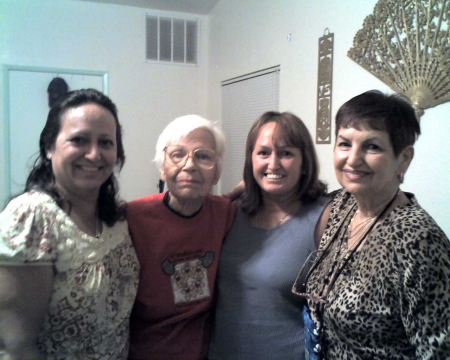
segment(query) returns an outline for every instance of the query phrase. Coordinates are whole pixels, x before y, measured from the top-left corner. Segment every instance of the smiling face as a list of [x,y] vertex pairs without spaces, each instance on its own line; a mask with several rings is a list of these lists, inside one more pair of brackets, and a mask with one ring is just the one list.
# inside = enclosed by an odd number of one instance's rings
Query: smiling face
[[96,104],[91,103],[68,109],[63,115],[61,121],[61,128],[55,141],[47,150],[47,158],[51,160],[56,186],[61,193],[68,198],[72,196],[97,195],[101,185],[106,181],[113,171],[117,159],[116,126],[114,117],[108,110]]
[[263,197],[271,197],[275,196],[278,201],[291,196],[296,197],[298,192],[298,186],[301,175],[302,167],[302,155],[300,149],[292,146],[287,146],[284,140],[277,137],[276,130],[277,126],[275,122],[269,122],[262,127],[256,140],[252,155],[253,174],[254,178],[260,187]]
[[[201,204],[206,196],[211,190],[212,186],[218,182],[217,169],[216,165],[209,169],[201,168],[193,161],[192,157],[189,157],[186,162],[176,165],[165,159],[161,173],[162,180],[166,182],[170,193],[171,199],[174,198],[179,203],[186,203]],[[194,150],[201,149],[215,151],[215,141],[213,136],[209,130],[205,128],[199,128],[190,132],[187,136],[180,139],[178,141],[167,144],[167,146],[178,146],[182,147],[191,155]]]
[[374,130],[361,126],[361,129],[349,128],[340,128],[338,134],[334,151],[334,164],[337,179],[342,186],[357,197],[359,196],[368,200],[382,199],[391,196],[399,188],[399,175],[405,173],[413,157],[413,148],[409,146],[400,152],[399,156],[395,157],[388,133],[386,131]]

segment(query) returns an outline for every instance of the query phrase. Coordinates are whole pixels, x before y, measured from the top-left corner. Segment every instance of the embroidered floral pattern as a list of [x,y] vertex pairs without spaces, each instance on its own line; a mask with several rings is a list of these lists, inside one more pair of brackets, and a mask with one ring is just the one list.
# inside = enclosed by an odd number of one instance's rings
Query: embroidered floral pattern
[[22,195],[12,201],[0,216],[0,265],[15,265],[27,263],[52,264],[55,270],[53,290],[49,310],[38,339],[38,347],[46,355],[46,359],[126,359],[128,351],[129,318],[137,290],[139,266],[136,255],[129,236],[127,222],[119,222],[111,228],[105,226],[100,238],[92,237],[80,231],[71,220],[48,195],[38,192],[31,192]]

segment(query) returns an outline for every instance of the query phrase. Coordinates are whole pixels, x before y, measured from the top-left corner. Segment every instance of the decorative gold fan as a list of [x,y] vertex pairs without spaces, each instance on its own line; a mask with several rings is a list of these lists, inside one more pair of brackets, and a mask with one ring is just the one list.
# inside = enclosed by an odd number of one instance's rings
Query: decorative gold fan
[[450,16],[450,0],[379,0],[375,6],[373,14],[366,17],[363,24],[363,28],[357,32],[354,38],[353,47],[347,52],[350,58],[381,80],[395,91],[409,98],[416,110],[417,118],[423,115],[425,109],[450,101],[450,50],[449,46]]

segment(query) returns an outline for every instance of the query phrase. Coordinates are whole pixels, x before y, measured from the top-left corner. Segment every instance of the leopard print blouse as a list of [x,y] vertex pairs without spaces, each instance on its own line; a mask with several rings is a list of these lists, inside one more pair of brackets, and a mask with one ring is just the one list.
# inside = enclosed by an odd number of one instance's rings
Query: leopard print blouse
[[[324,359],[450,359],[450,242],[444,233],[426,211],[422,209],[412,194],[406,194],[410,201],[405,205],[396,207],[375,229],[350,259],[332,287],[325,305],[308,300],[312,318],[320,330]],[[354,197],[344,189],[334,197],[330,217],[319,248],[324,249],[331,240],[342,218],[348,213],[341,229],[346,229],[356,209]],[[330,252],[308,276],[307,292],[316,295],[321,294],[331,275],[336,253],[347,239],[347,231],[342,231],[329,246]]]

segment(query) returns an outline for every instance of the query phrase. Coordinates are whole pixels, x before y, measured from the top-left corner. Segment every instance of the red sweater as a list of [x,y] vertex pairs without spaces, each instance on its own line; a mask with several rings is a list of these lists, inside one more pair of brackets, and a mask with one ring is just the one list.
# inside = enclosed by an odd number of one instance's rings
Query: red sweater
[[185,218],[171,211],[163,202],[164,194],[155,194],[130,202],[127,207],[127,218],[130,231],[141,267],[138,292],[131,318],[130,353],[129,359],[137,360],[146,359],[182,359],[191,360],[206,359],[211,329],[213,297],[217,270],[222,241],[232,224],[235,213],[235,208],[228,199],[217,196],[208,195],[200,212],[191,218]]

